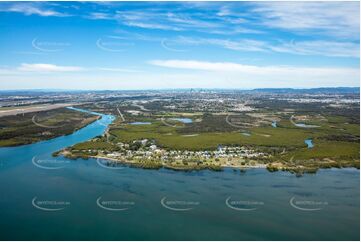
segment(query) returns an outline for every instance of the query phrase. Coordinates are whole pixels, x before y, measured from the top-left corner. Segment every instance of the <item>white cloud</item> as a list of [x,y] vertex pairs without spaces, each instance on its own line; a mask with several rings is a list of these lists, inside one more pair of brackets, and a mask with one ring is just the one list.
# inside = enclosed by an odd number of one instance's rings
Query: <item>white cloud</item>
[[84,70],[84,68],[75,66],[62,66],[51,64],[30,64],[24,63],[19,67],[16,69],[20,71],[33,72],[69,72],[80,71]]
[[290,42],[280,41],[273,43],[259,40],[247,39],[232,40],[228,39],[200,38],[180,36],[176,37],[178,38],[168,39],[160,44],[165,48],[169,50],[175,49],[179,49],[183,51],[187,50],[188,46],[212,45],[227,49],[239,51],[258,52],[270,52],[287,53],[299,55],[312,55],[321,56],[344,57],[351,57],[358,58],[359,56],[360,48],[358,43],[350,42],[342,42],[318,40],[310,41],[288,41]]
[[316,34],[324,33],[332,36],[359,38],[360,16],[358,2],[328,2],[323,1],[319,2],[264,2],[252,3],[256,6],[251,10],[255,14],[260,14],[259,21],[265,25],[271,27],[301,32],[304,31],[315,31]]
[[30,74],[25,72],[21,76],[4,74],[0,76],[0,89],[17,89],[22,88],[26,89],[41,88],[53,88],[90,89],[105,90],[116,89],[120,90],[131,89],[140,89],[199,88],[237,88],[241,89],[286,87],[291,88],[332,87],[343,86],[359,86],[358,75],[350,73],[348,76],[331,73],[327,77],[323,74],[319,76],[315,75],[316,68],[311,70],[311,73],[301,73],[302,75],[295,73],[291,74],[287,73],[283,76],[279,75],[270,75],[270,72],[266,73],[258,73],[255,71],[249,73],[237,71],[194,71],[186,69],[179,71],[172,69],[168,70],[163,68],[157,72],[135,73],[109,72],[67,72],[60,75],[54,75],[54,73],[42,74],[34,73]]
[[[108,89],[147,89],[170,88],[238,88],[243,89],[277,87],[309,88],[314,87],[359,86],[359,69],[354,68],[310,67],[278,66],[267,66],[245,65],[237,63],[227,62],[211,62],[192,60],[155,60],[148,62],[155,67],[150,71],[143,72],[133,68],[101,67],[76,68],[71,71],[65,71],[70,69],[47,64],[45,65],[20,66],[24,68],[11,68],[7,66],[0,66],[0,88],[4,89],[29,88],[61,88],[68,87],[74,89],[99,89],[103,90]],[[54,74],[58,71],[64,71],[60,74]],[[85,71],[74,71],[76,70],[87,70]]]
[[113,72],[118,73],[140,73],[144,71],[138,69],[132,68],[105,67],[90,67],[84,68],[86,67],[72,66],[63,66],[51,64],[37,63],[33,64],[23,63],[20,66],[13,68],[7,66],[3,67],[0,66],[0,75],[12,75],[14,76],[19,75],[23,76],[24,75],[28,75],[31,71],[33,76],[37,73],[43,74],[43,73],[47,74],[51,74],[55,72],[61,72],[63,76],[63,74],[68,73],[81,72],[81,74],[85,74],[84,70],[88,73],[98,73],[100,72],[105,73],[109,73]]
[[101,67],[100,68],[96,68],[101,71],[112,72],[117,72],[132,73],[136,73],[143,72],[143,71],[135,69],[118,68],[117,68]]
[[[226,35],[244,33],[258,34],[262,32],[255,29],[249,29],[244,26],[239,26],[246,21],[239,17],[232,18],[220,16],[212,10],[207,11],[207,10],[201,8],[194,12],[188,12],[189,5],[188,1],[183,7],[172,9],[172,11],[168,8],[139,8],[135,10],[128,10],[116,11],[113,18],[123,25],[137,27],[147,29],[154,29],[178,31],[195,31],[199,32]],[[100,16],[101,19],[104,16]]]
[[344,57],[350,57],[359,58],[360,48],[359,44],[351,42],[344,42],[324,41],[318,40],[320,41],[301,41],[297,42],[295,41],[285,42],[281,44],[277,45],[269,46],[269,50],[270,49],[276,52],[280,52],[296,54],[303,55],[319,55],[323,56]]
[[227,16],[232,14],[230,8],[229,10],[229,6],[222,6],[217,14],[217,16],[218,16],[222,17]]
[[137,27],[149,29],[155,29],[168,30],[179,31],[183,29],[176,27],[171,27],[173,26],[158,23],[154,23],[148,22],[150,23],[145,22],[135,21],[129,21],[125,23],[129,26]]
[[250,71],[255,69],[255,67],[253,66],[249,66],[235,63],[227,62],[208,62],[204,61],[188,60],[153,60],[149,62],[149,63],[153,65],[164,67],[182,69],[202,70],[209,71]]
[[153,29],[168,30],[179,31],[183,29],[175,25],[163,20],[167,17],[165,13],[159,13],[152,11],[117,11],[114,17],[117,21],[118,19],[119,23],[130,26],[148,29]]
[[176,69],[203,71],[207,73],[212,72],[219,76],[226,75],[230,75],[241,80],[248,80],[249,82],[256,81],[268,81],[273,82],[286,81],[303,83],[319,81],[321,82],[336,83],[341,82],[346,80],[357,85],[359,81],[359,69],[353,68],[314,67],[305,67],[283,66],[263,66],[247,65],[229,62],[211,62],[192,60],[153,60],[149,62],[152,65]]
[[65,17],[70,15],[63,13],[54,10],[48,9],[44,9],[43,7],[34,5],[35,4],[29,3],[16,3],[8,8],[0,10],[1,11],[15,12],[22,13],[26,15],[31,15],[48,16]]
[[232,50],[243,51],[268,51],[267,46],[267,42],[249,39],[232,40],[226,39],[204,38],[199,38],[179,36],[179,37],[173,40],[168,40],[167,43],[171,43],[181,45],[215,45],[224,48]]
[[108,13],[97,12],[93,12],[92,14],[91,12],[89,16],[86,16],[91,19],[99,20],[100,19],[105,20],[106,18],[106,20],[110,19],[114,19],[115,18]]
[[167,13],[166,16],[166,20],[170,22],[172,22],[178,24],[183,27],[190,27],[205,28],[209,29],[210,28],[215,28],[220,27],[220,24],[215,22],[207,21],[205,20],[192,18],[192,16],[184,13],[183,14]]

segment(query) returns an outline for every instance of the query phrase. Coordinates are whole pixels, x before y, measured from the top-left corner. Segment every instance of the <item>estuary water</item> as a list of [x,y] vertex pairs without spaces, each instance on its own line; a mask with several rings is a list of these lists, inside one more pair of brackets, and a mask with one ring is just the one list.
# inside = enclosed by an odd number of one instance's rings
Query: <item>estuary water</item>
[[272,127],[275,128],[277,127],[277,121],[273,121],[271,124]]
[[133,125],[149,125],[152,123],[150,122],[133,122],[129,124]]
[[173,120],[178,121],[183,123],[188,124],[193,122],[193,120],[189,118],[170,118],[170,120]]
[[310,149],[313,148],[314,146],[312,139],[307,139],[303,142],[308,146],[306,147]]
[[148,170],[125,167],[102,167],[95,159],[81,160],[71,160],[60,157],[54,158],[50,154],[60,149],[102,134],[114,118],[103,114],[101,119],[70,135],[29,145],[0,149],[0,240],[359,240],[359,195],[359,169],[329,169],[298,177],[286,172],[271,173],[264,169],[252,169],[242,172],[238,170],[226,169],[221,172],[208,171],[184,172],[163,169],[157,170]]

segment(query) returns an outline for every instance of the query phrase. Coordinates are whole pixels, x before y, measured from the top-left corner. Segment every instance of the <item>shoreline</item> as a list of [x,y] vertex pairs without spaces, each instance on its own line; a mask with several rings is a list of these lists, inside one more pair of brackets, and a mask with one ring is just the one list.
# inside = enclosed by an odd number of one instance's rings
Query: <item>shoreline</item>
[[[305,174],[316,174],[319,170],[334,169],[348,169],[350,168],[360,170],[359,166],[347,166],[311,167],[290,167],[284,166],[276,169],[269,164],[246,165],[242,166],[218,165],[190,166],[175,166],[167,165],[163,163],[149,162],[136,162],[120,160],[115,158],[100,156],[90,156],[82,157],[69,156],[69,153],[63,153],[67,151],[63,150],[59,152],[54,156],[62,156],[69,159],[75,160],[79,158],[86,160],[90,158],[95,159],[98,164],[98,159],[109,161],[114,164],[127,166],[132,168],[153,169],[157,170],[162,168],[177,171],[183,171],[187,172],[205,170],[218,171],[222,171],[225,169],[229,169],[238,170],[242,172],[249,169],[264,169],[269,172],[273,172],[282,171],[291,173],[299,177]],[[104,166],[108,166],[110,164],[103,164]],[[109,166],[110,169],[113,166]]]
[[[263,164],[264,165],[261,164],[257,165],[252,165],[238,166],[220,165],[221,168],[238,169],[267,169],[267,165]],[[108,160],[113,161],[120,164],[137,164],[137,162],[126,161],[122,161],[115,158],[99,156],[89,156],[89,158],[98,159]],[[165,168],[170,168],[176,170],[189,170],[184,167],[184,168],[186,169],[182,169],[183,167],[178,167],[180,168],[164,165],[162,162],[161,165]],[[196,169],[189,169],[192,170],[198,170]]]

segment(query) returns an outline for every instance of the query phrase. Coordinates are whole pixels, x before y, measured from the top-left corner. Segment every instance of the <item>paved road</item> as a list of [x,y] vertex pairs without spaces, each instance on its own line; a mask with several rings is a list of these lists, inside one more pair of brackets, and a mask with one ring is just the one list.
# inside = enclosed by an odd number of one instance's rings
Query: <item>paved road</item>
[[44,111],[61,108],[70,106],[79,105],[77,102],[77,104],[73,103],[63,103],[61,104],[51,104],[39,105],[27,106],[19,107],[15,107],[12,109],[7,108],[2,110],[1,108],[0,111],[0,117],[8,116],[26,113],[36,112],[40,111]]
[[117,110],[119,114],[120,118],[121,116],[122,122],[125,122],[125,119],[122,113],[120,111],[118,107]]

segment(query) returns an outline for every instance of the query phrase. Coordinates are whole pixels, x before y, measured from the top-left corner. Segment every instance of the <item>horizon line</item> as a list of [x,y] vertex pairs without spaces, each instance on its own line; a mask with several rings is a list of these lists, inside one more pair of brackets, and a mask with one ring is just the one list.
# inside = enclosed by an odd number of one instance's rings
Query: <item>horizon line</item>
[[200,87],[194,88],[191,87],[187,88],[166,88],[144,89],[67,89],[51,88],[47,88],[41,89],[43,88],[25,89],[4,89],[0,90],[0,92],[21,91],[49,91],[54,92],[65,91],[69,92],[84,91],[161,91],[184,90],[231,90],[248,91],[264,89],[272,90],[273,89],[282,89],[301,90],[324,89],[332,89],[351,88],[355,89],[356,88],[360,89],[360,86],[325,86],[323,87],[270,87],[248,88],[204,88]]

